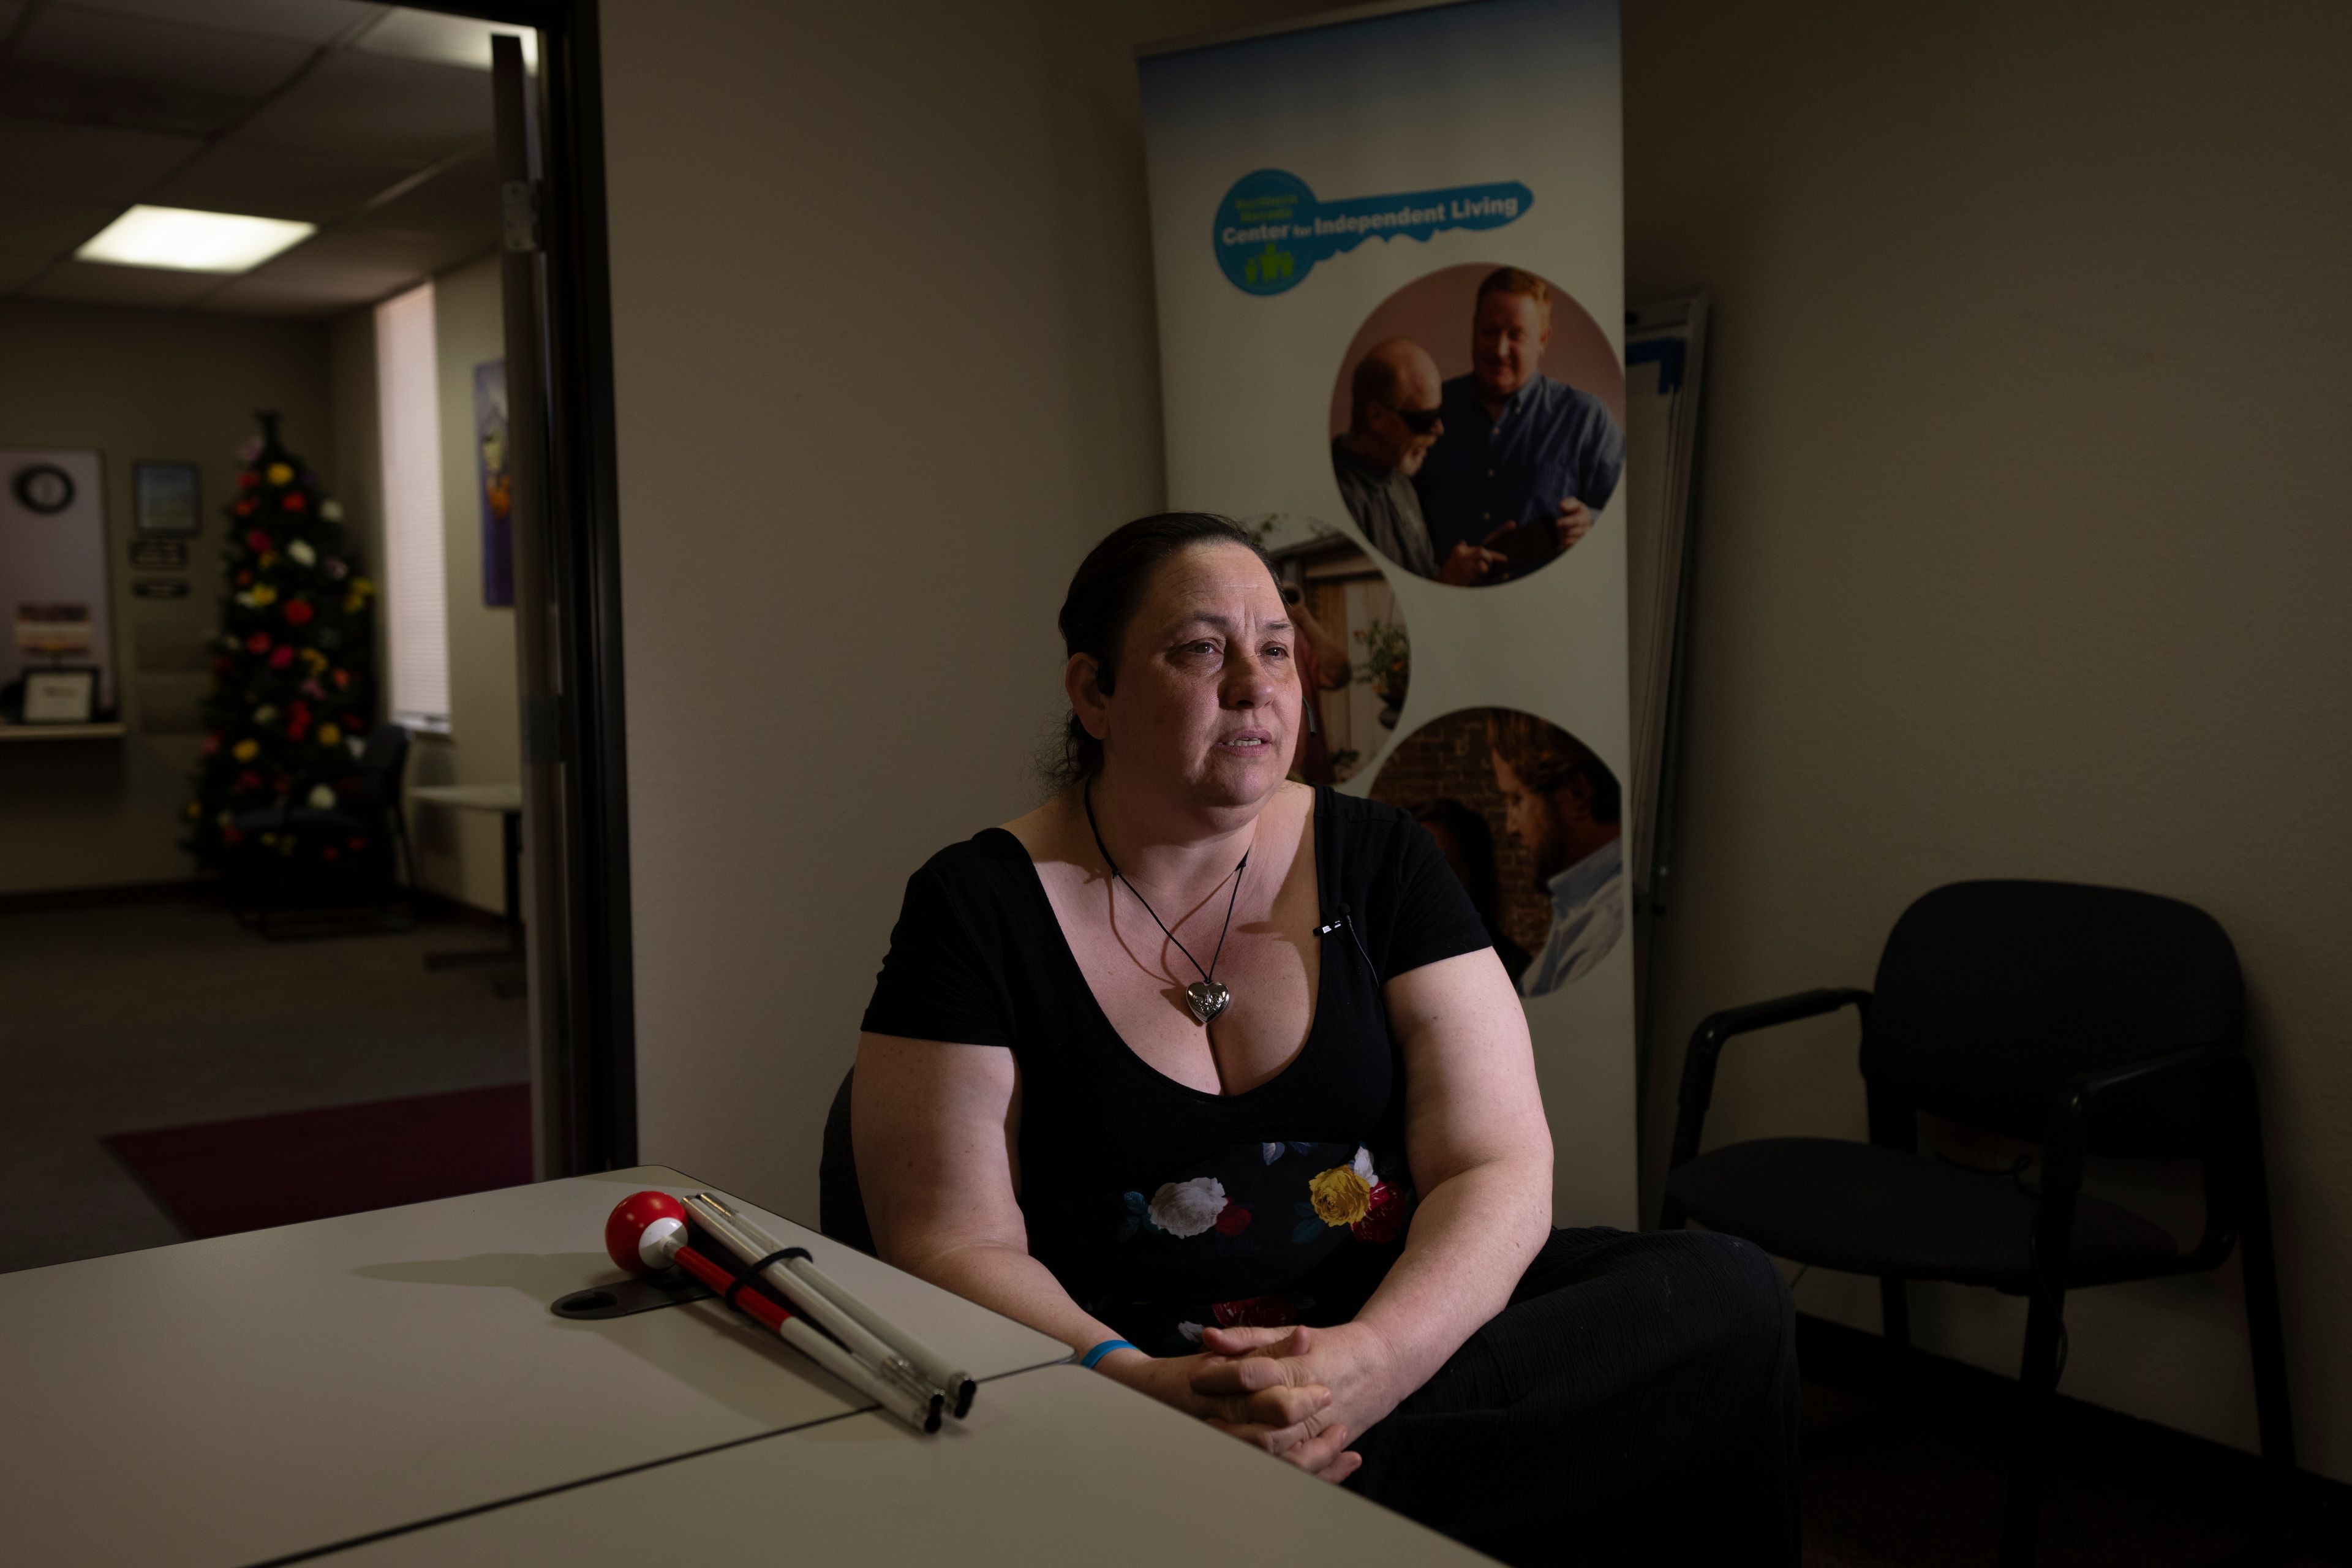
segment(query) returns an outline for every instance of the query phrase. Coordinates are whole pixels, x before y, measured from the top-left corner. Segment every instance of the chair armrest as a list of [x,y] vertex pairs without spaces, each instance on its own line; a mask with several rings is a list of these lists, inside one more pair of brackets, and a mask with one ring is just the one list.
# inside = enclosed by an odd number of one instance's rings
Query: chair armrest
[[1717,1061],[1723,1047],[1736,1036],[1830,1013],[1848,1005],[1866,1007],[1871,993],[1855,988],[1821,988],[1721,1011],[1703,1020],[1693,1034],[1684,1063],[1677,1122],[1669,1169],[1677,1168],[1696,1155],[1705,1114],[1709,1108]]
[[[2089,1122],[2098,1103],[2163,1082],[2233,1068],[2242,1074],[2246,1060],[2234,1046],[2208,1046],[2186,1048],[2108,1069],[2080,1074],[2065,1081],[2057,1093],[2044,1141],[2040,1200],[2036,1226],[2037,1271],[2044,1273],[2044,1288],[2053,1289],[2063,1275],[2063,1264],[2071,1247],[2071,1234]],[[2210,1234],[2199,1251],[2217,1243],[2227,1244]]]

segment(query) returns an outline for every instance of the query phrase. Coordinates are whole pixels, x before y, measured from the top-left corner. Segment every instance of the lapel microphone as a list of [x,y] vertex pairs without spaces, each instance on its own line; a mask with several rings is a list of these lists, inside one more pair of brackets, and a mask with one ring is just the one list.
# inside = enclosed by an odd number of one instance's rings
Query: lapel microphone
[[1346,901],[1337,904],[1337,917],[1315,929],[1317,936],[1326,936],[1345,928],[1351,938],[1355,948],[1377,982],[1380,969],[1372,961],[1359,931],[1352,921],[1350,907]]

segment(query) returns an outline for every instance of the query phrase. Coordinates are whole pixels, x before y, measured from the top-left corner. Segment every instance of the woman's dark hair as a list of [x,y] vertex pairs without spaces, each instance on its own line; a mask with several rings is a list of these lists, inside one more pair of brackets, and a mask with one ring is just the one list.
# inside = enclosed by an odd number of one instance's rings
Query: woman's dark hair
[[[1098,662],[1097,688],[1108,695],[1115,689],[1117,657],[1128,628],[1159,568],[1174,555],[1200,545],[1231,543],[1251,550],[1274,575],[1273,565],[1255,539],[1230,518],[1201,512],[1171,512],[1139,518],[1115,530],[1090,551],[1073,576],[1058,617],[1067,657],[1087,654]],[[1057,788],[1066,788],[1097,773],[1103,760],[1101,742],[1087,732],[1074,710],[1067,715],[1057,744],[1040,761],[1048,779]]]

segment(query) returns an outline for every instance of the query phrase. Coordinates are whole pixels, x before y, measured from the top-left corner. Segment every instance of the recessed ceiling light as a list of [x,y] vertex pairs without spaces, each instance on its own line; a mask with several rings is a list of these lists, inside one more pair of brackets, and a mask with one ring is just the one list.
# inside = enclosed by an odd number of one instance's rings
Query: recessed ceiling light
[[100,263],[227,274],[246,272],[313,234],[316,224],[136,204],[74,253],[78,259]]

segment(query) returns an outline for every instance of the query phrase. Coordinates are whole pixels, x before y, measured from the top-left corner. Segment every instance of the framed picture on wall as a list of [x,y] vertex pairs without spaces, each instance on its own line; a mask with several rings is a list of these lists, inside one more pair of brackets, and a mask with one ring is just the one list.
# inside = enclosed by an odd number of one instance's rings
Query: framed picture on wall
[[200,475],[196,463],[174,461],[141,461],[134,463],[135,523],[138,533],[150,536],[193,537],[201,531]]
[[90,668],[29,669],[24,676],[22,719],[26,724],[88,724],[95,717],[99,671]]

